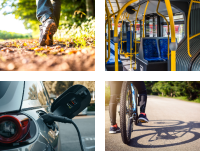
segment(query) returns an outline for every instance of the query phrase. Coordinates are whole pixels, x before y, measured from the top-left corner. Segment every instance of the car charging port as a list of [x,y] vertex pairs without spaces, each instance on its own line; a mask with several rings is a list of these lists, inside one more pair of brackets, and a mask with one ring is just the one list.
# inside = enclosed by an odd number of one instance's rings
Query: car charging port
[[73,99],[67,103],[67,105],[70,109],[76,105],[77,103],[75,99]]

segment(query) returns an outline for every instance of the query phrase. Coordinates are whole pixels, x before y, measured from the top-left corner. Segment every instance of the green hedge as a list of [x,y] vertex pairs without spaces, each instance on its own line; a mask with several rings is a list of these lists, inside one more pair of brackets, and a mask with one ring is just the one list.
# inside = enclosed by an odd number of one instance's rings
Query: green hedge
[[9,32],[0,30],[0,39],[5,39],[3,40],[8,39],[19,39],[17,38],[23,39],[27,39],[32,38],[32,35],[30,34],[22,34],[13,32]]

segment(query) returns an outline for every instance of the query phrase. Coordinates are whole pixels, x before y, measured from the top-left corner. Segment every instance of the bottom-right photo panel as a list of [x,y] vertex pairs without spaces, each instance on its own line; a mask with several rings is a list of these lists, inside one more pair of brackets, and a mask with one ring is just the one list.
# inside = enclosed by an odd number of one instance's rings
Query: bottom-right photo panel
[[194,151],[199,150],[200,146],[200,81],[106,81],[105,84],[105,151],[116,150],[126,151],[139,150],[137,151],[144,150],[146,151],[151,150],[159,150],[169,151],[176,150],[187,151],[189,150]]

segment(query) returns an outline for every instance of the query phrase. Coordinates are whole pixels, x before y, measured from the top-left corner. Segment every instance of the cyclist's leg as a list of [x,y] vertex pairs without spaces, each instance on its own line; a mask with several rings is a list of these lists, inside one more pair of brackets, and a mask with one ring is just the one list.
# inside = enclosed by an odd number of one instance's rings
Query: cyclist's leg
[[115,132],[119,131],[119,129],[116,122],[116,110],[120,95],[122,83],[122,81],[111,81],[110,84],[110,91],[111,93],[109,107],[109,112],[111,125],[109,133],[117,133]]
[[133,85],[135,86],[137,90],[139,95],[139,99],[138,99],[140,107],[140,113],[138,121],[139,120],[142,122],[148,122],[148,120],[146,116],[145,111],[147,100],[147,93],[145,83],[142,81],[132,81]]

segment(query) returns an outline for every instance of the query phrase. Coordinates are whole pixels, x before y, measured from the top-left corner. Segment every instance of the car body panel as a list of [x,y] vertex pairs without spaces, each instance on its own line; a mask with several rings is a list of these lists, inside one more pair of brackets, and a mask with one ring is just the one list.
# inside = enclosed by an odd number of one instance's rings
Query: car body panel
[[[36,126],[38,131],[36,134],[32,143],[22,146],[15,146],[4,149],[0,148],[0,150],[11,151],[61,151],[60,135],[59,131],[59,127],[57,123],[55,122],[53,126],[55,126],[55,128],[49,127],[44,123],[42,118],[40,116],[38,111],[43,111],[41,112],[49,113],[50,109],[50,105],[48,104],[49,100],[48,95],[44,94],[47,92],[44,92],[42,98],[43,100],[38,101],[37,99],[34,99],[33,92],[27,84],[31,84],[30,80],[27,82],[21,82],[25,85],[23,91],[27,93],[25,94],[22,93],[23,95],[23,103],[21,99],[14,111],[18,111],[17,112],[13,112],[13,114],[17,113],[21,113],[27,116],[31,119],[32,119]],[[42,91],[45,91],[41,82],[37,82],[37,86],[38,86],[37,90],[39,95],[40,90],[43,89]],[[25,95],[29,94],[33,97],[24,97],[24,96]],[[19,108],[20,103],[20,105],[20,109],[22,105],[22,110],[16,109]],[[2,111],[2,106],[0,106],[0,110]],[[31,90],[31,94],[29,93]],[[46,99],[46,103],[44,102]],[[38,104],[41,103],[41,105]],[[32,98],[33,100],[30,99]]]

